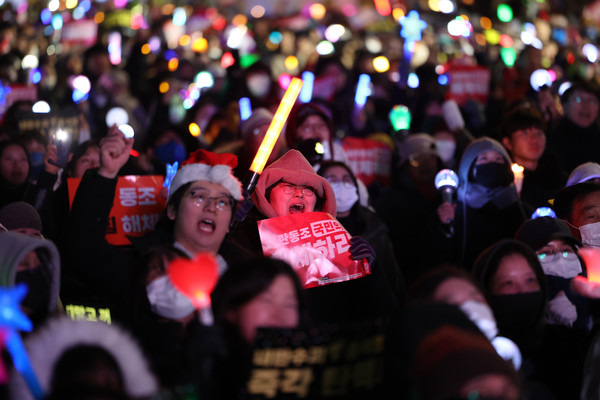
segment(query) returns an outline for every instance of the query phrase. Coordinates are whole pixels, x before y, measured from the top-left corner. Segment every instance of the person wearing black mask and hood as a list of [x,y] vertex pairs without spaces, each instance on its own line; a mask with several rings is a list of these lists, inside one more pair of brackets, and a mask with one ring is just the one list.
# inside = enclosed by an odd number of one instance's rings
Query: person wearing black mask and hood
[[12,287],[20,283],[26,284],[28,288],[26,296],[21,303],[21,308],[32,322],[35,329],[42,325],[48,317],[62,308],[59,304],[60,276],[60,258],[56,246],[50,241],[20,233],[10,231],[0,233],[0,283],[1,287]]
[[496,241],[505,238],[513,238],[517,229],[526,218],[526,211],[518,195],[514,182],[514,177],[511,167],[512,162],[507,152],[499,142],[488,137],[482,137],[469,144],[462,156],[458,172],[459,181],[456,205],[446,201],[439,206],[430,223],[431,244],[439,258],[438,262],[454,263],[468,270],[472,268],[473,262],[479,253]]
[[[539,390],[547,391],[552,388],[546,373],[548,368],[565,367],[559,365],[561,360],[549,360],[552,366],[543,363],[552,357],[545,357],[546,352],[552,355],[552,349],[545,341],[546,320],[545,315],[547,306],[546,295],[546,285],[542,268],[535,252],[522,242],[512,239],[502,239],[487,247],[477,258],[473,266],[472,273],[483,288],[485,297],[495,316],[500,335],[507,337],[516,343],[521,351],[523,358],[522,366],[520,370],[523,377],[528,383],[529,388],[539,394]],[[543,398],[554,398],[548,392]]]

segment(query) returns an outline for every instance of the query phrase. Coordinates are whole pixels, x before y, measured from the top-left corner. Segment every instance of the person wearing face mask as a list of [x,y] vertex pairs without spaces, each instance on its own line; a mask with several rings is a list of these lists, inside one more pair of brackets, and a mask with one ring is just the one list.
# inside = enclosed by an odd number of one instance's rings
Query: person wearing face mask
[[595,182],[582,182],[563,188],[558,192],[553,204],[553,207],[558,217],[564,220],[568,225],[574,237],[582,242],[584,246],[595,247],[600,247],[600,184]]
[[469,270],[478,254],[494,242],[503,238],[513,238],[517,229],[526,218],[525,208],[519,198],[514,183],[514,176],[511,170],[511,158],[499,142],[488,137],[482,137],[469,144],[462,156],[458,172],[459,184],[456,195],[456,204],[445,201],[438,207],[429,224],[429,241],[435,250],[438,263],[446,262],[458,265]]
[[[230,243],[226,238],[237,201],[242,199],[241,183],[233,176],[232,170],[238,160],[233,154],[217,154],[202,150],[193,153],[178,170],[170,185],[166,208],[152,231],[142,237],[130,238],[131,246],[113,246],[105,240],[105,231],[115,195],[118,175],[128,159],[134,139],[126,139],[115,125],[100,144],[100,168],[86,171],[77,191],[65,228],[63,251],[65,255],[65,294],[73,304],[87,304],[103,308],[109,308],[113,319],[127,325],[134,323],[132,312],[133,302],[146,295],[145,287],[134,291],[136,283],[145,282],[149,272],[147,263],[139,261],[151,251],[157,248],[175,249],[190,259],[200,252],[209,252],[217,258],[220,272],[224,271],[232,260],[245,257],[248,253]],[[161,275],[167,273],[163,258],[150,260],[162,266]]]
[[3,257],[0,262],[1,286],[10,287],[20,283],[25,283],[28,288],[26,296],[21,303],[21,308],[32,322],[35,330],[41,326],[49,317],[62,311],[62,307],[59,302],[60,280],[60,259],[58,251],[53,242],[21,233],[11,231],[9,232],[0,232],[0,253]]
[[274,112],[279,102],[276,90],[276,86],[272,77],[272,72],[270,67],[261,61],[258,61],[247,68],[243,71],[244,77],[243,85],[246,93],[242,92],[240,97],[245,96],[250,97],[252,109],[262,108],[266,108]]
[[571,291],[570,282],[575,276],[586,276],[585,265],[578,256],[577,249],[583,245],[571,234],[567,224],[562,220],[550,217],[540,217],[533,219],[528,219],[520,226],[515,235],[515,239],[521,241],[531,247],[537,254],[544,272],[548,290],[549,309],[546,317],[548,324],[566,326],[587,331],[590,325],[587,300]]
[[493,312],[483,294],[483,290],[469,273],[455,266],[449,265],[440,265],[420,276],[409,289],[409,304],[415,304],[429,302],[439,302],[457,306],[479,329],[492,344],[503,359],[511,362],[517,371],[521,368],[522,358],[519,348],[512,340],[499,335],[497,324]]
[[377,268],[382,268],[399,302],[404,304],[405,294],[405,288],[404,279],[395,255],[392,243],[388,235],[388,230],[386,226],[376,213],[360,204],[356,179],[350,168],[346,164],[335,161],[323,162],[317,173],[325,178],[331,185],[335,195],[337,208],[336,217],[352,236],[361,236],[371,244],[380,262]]
[[[565,361],[566,365],[582,367],[591,338],[591,330],[593,322],[589,300],[572,290],[570,284],[573,278],[577,276],[586,276],[585,265],[578,255],[577,250],[582,244],[573,237],[566,223],[562,220],[550,217],[542,217],[534,219],[530,219],[524,222],[515,235],[515,239],[527,244],[537,255],[544,273],[547,287],[548,308],[546,315],[547,326],[545,332],[546,342],[555,344],[552,356]],[[560,398],[568,398],[577,394],[577,389],[582,378],[581,368],[570,368],[555,378],[562,380],[565,386],[571,386],[570,392],[565,391]]]
[[397,164],[392,170],[392,178],[390,187],[379,194],[374,202],[375,211],[384,222],[389,230],[390,239],[394,246],[395,255],[401,267],[403,276],[409,285],[430,266],[430,256],[429,243],[427,239],[427,225],[424,224],[441,201],[441,197],[434,185],[435,175],[443,166],[434,138],[430,135],[425,133],[409,134],[398,146]]
[[522,242],[512,239],[503,239],[491,245],[480,254],[474,265],[472,273],[484,289],[484,294],[493,311],[497,321],[500,334],[508,337],[518,345],[523,355],[523,372],[527,380],[541,383],[551,391],[553,397],[542,398],[577,398],[580,385],[580,375],[583,365],[583,358],[577,352],[569,351],[581,344],[564,342],[550,331],[546,323],[547,299],[547,284],[539,258],[531,248]]

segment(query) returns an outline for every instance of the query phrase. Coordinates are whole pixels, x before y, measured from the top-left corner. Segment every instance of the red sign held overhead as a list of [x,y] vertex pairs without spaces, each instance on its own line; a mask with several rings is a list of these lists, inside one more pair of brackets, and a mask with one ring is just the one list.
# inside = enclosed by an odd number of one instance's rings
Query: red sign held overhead
[[370,273],[370,266],[366,260],[352,260],[349,251],[349,240],[351,236],[339,222],[329,214],[321,212],[312,212],[266,219],[258,222],[258,226],[264,254],[286,261],[295,269],[299,276],[304,288],[308,288],[360,278]]
[[348,159],[348,165],[358,178],[367,186],[368,186],[376,180],[384,186],[389,186],[391,167],[392,149],[387,145],[378,141],[363,138],[345,137],[342,142],[343,147]]
[[[107,242],[114,245],[127,245],[131,243],[127,236],[139,237],[153,230],[166,203],[166,199],[161,194],[162,184],[165,177],[159,176],[130,176],[119,176],[112,209],[109,216],[109,224],[106,235]],[[70,204],[71,206],[81,179],[77,178],[68,178],[68,188]]]
[[490,87],[490,81],[491,73],[488,68],[479,66],[459,65],[452,66],[448,72],[450,78],[449,91],[447,97],[456,101],[459,106],[464,106],[466,102],[470,99],[478,101],[484,104],[487,103]]

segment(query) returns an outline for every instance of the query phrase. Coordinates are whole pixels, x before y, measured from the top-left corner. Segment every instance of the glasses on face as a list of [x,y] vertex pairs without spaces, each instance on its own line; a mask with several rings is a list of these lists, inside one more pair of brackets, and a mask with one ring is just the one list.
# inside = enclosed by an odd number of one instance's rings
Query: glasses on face
[[233,206],[233,199],[229,196],[221,196],[213,197],[209,196],[206,192],[195,190],[193,190],[188,193],[188,195],[193,201],[195,206],[200,207],[209,206],[212,202],[217,210],[222,211],[231,210]]
[[598,101],[596,98],[592,97],[588,97],[576,96],[574,99],[577,104],[586,103],[590,105],[598,105]]
[[537,253],[539,261],[543,263],[555,261],[559,259],[573,260],[577,259],[576,253],[570,248],[563,248],[560,249],[545,250]]
[[308,197],[315,196],[315,192],[313,188],[308,186],[296,185],[290,183],[284,182],[283,182],[279,184],[285,194],[292,194],[296,193],[297,190],[301,190],[301,192],[303,195]]

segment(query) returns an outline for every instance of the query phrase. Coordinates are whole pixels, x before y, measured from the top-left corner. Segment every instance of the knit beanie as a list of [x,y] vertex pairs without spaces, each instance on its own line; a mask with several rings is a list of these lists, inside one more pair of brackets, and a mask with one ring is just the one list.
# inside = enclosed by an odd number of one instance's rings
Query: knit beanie
[[179,188],[185,184],[199,180],[204,180],[221,185],[226,189],[234,199],[239,201],[243,198],[242,193],[242,186],[239,180],[234,176],[232,171],[237,165],[237,158],[234,154],[226,153],[218,154],[201,149],[192,153],[188,159],[182,163],[182,167],[177,172],[170,186],[168,201]]
[[421,399],[440,399],[457,398],[463,386],[475,378],[490,374],[502,375],[517,388],[520,386],[518,376],[511,363],[506,361],[499,356],[490,342],[484,337],[451,325],[444,325],[425,337],[419,345],[413,369],[413,377],[417,385]]
[[0,211],[0,224],[4,226],[9,231],[26,228],[35,229],[42,232],[42,224],[40,216],[38,212],[34,207],[27,203],[22,201],[18,201],[5,205]]
[[300,152],[292,149],[267,167],[263,172],[258,180],[256,189],[252,196],[257,209],[268,218],[277,217],[277,215],[265,196],[266,190],[279,181],[285,181],[295,185],[301,185],[313,187],[318,197],[325,201],[321,210],[335,216],[336,212],[336,206],[335,195],[328,181],[324,178],[318,175],[310,164]]

